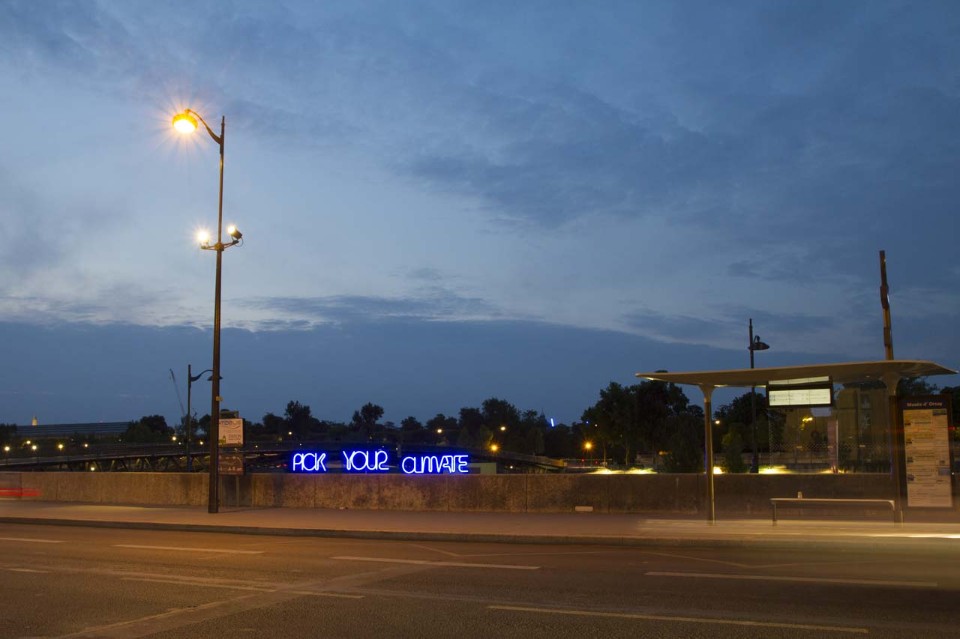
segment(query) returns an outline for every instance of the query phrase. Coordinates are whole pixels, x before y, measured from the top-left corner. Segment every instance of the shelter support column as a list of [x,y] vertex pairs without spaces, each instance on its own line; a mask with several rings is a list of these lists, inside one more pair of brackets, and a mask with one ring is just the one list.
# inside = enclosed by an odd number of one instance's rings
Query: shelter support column
[[898,522],[903,522],[903,503],[906,490],[905,479],[906,475],[904,445],[904,432],[898,398],[898,387],[901,375],[893,372],[883,373],[883,382],[887,390],[889,422],[889,440],[891,469],[894,486],[895,516]]
[[706,487],[707,521],[712,524],[716,522],[715,503],[714,466],[713,438],[712,436],[713,425],[711,397],[715,386],[709,385],[699,385],[704,397],[704,433],[705,439],[704,446],[705,450],[704,465],[706,477]]

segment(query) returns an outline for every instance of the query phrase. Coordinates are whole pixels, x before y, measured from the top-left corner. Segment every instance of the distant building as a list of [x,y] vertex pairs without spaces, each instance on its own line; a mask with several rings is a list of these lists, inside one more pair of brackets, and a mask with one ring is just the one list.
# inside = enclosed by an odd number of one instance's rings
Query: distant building
[[75,434],[96,436],[109,435],[122,435],[127,429],[129,422],[72,423],[68,424],[58,424],[38,425],[34,419],[34,425],[18,427],[17,434],[22,437],[46,438],[51,437],[69,437]]

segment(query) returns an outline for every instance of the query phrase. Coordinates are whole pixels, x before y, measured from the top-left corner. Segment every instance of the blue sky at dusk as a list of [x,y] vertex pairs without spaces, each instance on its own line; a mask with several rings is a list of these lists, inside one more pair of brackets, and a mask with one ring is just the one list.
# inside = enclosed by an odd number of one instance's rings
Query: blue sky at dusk
[[[747,367],[747,318],[772,349],[758,354],[758,365],[883,359],[878,250],[887,254],[896,356],[960,367],[960,222],[960,4],[953,2],[481,2],[192,2],[3,0],[0,4],[0,353],[0,423],[120,421],[158,413],[175,422],[180,411],[168,369],[174,369],[184,396],[186,367],[208,368],[212,349],[214,254],[197,248],[194,233],[216,225],[218,148],[206,135],[177,136],[169,123],[174,112],[190,106],[215,127],[227,117],[224,219],[242,229],[245,243],[224,254],[223,403],[255,421],[297,399],[321,419],[344,420],[368,400],[384,406],[387,420],[448,414],[495,396],[566,422],[577,419],[609,381],[632,383],[635,371]],[[198,413],[209,411],[209,387],[204,381],[194,392]],[[957,376],[930,381],[956,386]]]

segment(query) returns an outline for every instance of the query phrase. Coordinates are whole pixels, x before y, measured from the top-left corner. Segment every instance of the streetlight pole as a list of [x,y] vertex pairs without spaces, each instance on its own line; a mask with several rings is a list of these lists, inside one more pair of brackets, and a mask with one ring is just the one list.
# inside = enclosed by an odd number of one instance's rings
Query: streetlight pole
[[192,472],[192,459],[191,455],[192,433],[192,417],[191,406],[192,384],[200,379],[205,373],[212,372],[212,370],[208,369],[194,376],[192,375],[191,364],[188,364],[188,374],[187,379],[188,383],[187,400],[187,415],[185,427],[186,433],[186,445],[187,467],[188,472]]
[[220,397],[220,352],[222,257],[224,250],[240,242],[242,235],[235,227],[230,227],[227,232],[234,239],[225,245],[223,241],[223,193],[225,130],[225,115],[221,119],[220,135],[216,134],[198,113],[189,109],[173,117],[173,124],[176,129],[184,133],[189,133],[198,129],[198,121],[203,124],[209,135],[219,145],[219,184],[218,217],[216,243],[212,245],[207,241],[201,243],[201,249],[216,251],[216,269],[214,315],[211,406],[209,437],[209,479],[208,512],[212,514],[219,511],[219,445]]
[[[755,386],[751,386],[751,419],[752,441],[752,456],[751,473],[755,473],[759,472],[759,460],[756,423],[756,401]],[[765,350],[769,349],[769,345],[761,341],[759,335],[755,336],[753,332],[752,317],[749,320],[749,336],[748,349],[750,352],[750,369],[754,370],[754,352],[760,350]],[[772,442],[769,441],[770,437],[770,432],[768,428],[768,449],[772,448]]]

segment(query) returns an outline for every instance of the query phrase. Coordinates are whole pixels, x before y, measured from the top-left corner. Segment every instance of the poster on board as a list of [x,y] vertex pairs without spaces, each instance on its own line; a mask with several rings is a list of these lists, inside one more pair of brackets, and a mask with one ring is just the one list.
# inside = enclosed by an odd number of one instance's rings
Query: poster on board
[[949,438],[949,423],[950,411],[949,398],[944,396],[906,397],[899,400],[904,430],[904,450],[906,465],[907,507],[952,507],[952,486]]
[[219,424],[219,442],[221,446],[243,446],[243,420],[239,418],[221,418]]

